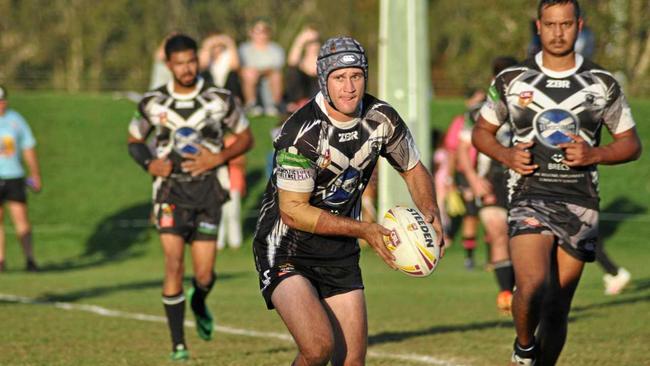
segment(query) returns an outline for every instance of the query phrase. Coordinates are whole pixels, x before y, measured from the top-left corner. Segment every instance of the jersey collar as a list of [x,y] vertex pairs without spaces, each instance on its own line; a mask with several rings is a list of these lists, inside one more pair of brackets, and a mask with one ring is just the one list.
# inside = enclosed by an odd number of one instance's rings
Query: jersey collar
[[[342,122],[335,119],[328,114],[325,104],[325,99],[322,93],[319,91],[315,98],[317,104],[321,110],[328,118],[332,124],[336,127],[340,129],[348,129],[354,127],[360,121],[359,117],[349,121]],[[361,105],[361,111],[363,108]]]
[[584,59],[582,55],[578,53],[574,53],[575,57],[575,66],[570,69],[562,71],[554,71],[544,67],[543,65],[542,50],[535,55],[535,61],[543,73],[553,78],[559,79],[568,77],[575,73],[578,69],[582,66]]
[[193,99],[198,95],[202,88],[204,83],[204,79],[200,77],[197,77],[197,82],[194,89],[191,93],[185,94],[179,94],[174,92],[174,81],[172,80],[167,83],[167,91],[174,99],[179,100],[189,100]]

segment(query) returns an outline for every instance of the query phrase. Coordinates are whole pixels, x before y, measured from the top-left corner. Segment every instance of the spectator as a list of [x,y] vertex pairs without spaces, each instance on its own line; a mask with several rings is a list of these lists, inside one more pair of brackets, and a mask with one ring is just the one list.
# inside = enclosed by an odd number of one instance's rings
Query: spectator
[[234,96],[242,100],[243,98],[238,72],[240,68],[240,60],[235,42],[230,36],[222,33],[213,33],[203,40],[199,54],[199,67],[202,72],[201,74],[208,82],[212,82],[216,86],[230,90]]
[[[5,238],[2,220],[4,213],[3,207],[6,201],[18,238],[21,243],[26,260],[26,270],[33,272],[38,271],[33,252],[31,226],[27,215],[26,192],[25,188],[26,184],[36,192],[41,191],[41,183],[40,172],[35,147],[36,142],[29,126],[22,116],[18,112],[7,108],[7,93],[5,88],[0,85],[0,220],[0,272],[5,271]],[[23,160],[28,166],[30,174],[29,178],[25,179],[25,171],[22,164]]]
[[295,39],[289,52],[287,63],[288,67],[286,77],[286,87],[287,111],[291,113],[295,111],[305,104],[317,93],[319,89],[316,68],[316,63],[321,43],[319,32],[312,27],[305,27],[298,35]]
[[[281,102],[283,91],[282,71],[285,61],[284,49],[276,43],[271,41],[271,26],[264,20],[256,20],[249,31],[249,40],[241,45],[239,49],[242,65],[241,73],[245,110],[252,115],[266,114],[274,116],[278,115],[278,107]],[[264,100],[262,106],[258,106],[257,89],[263,78],[269,84],[262,84],[262,89],[266,85],[270,88],[271,100]],[[259,90],[262,96],[267,94],[264,90]]]

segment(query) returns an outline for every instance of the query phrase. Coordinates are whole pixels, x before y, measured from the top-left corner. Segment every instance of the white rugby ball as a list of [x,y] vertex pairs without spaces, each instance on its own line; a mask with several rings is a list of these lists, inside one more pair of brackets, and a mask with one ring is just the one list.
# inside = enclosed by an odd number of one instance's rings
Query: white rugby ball
[[385,237],[385,241],[387,248],[391,251],[395,258],[395,263],[400,271],[410,276],[417,277],[425,277],[431,274],[435,270],[440,258],[440,248],[437,244],[437,235],[430,223],[426,222],[422,213],[415,208],[400,206],[395,206],[387,211],[384,216],[381,225],[391,231],[390,237]]

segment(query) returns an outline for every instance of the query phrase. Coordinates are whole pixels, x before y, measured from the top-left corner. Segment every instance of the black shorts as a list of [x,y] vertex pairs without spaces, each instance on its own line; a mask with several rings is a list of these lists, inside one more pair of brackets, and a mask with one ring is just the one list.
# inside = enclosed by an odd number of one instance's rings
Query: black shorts
[[477,203],[477,200],[472,191],[469,183],[464,175],[460,173],[456,173],[456,183],[465,204],[466,211],[465,216],[478,216],[479,206]]
[[309,280],[316,290],[320,299],[322,299],[360,289],[364,289],[360,266],[357,264],[342,266],[311,266],[294,264],[285,262],[258,273],[261,292],[264,299],[269,310],[274,309],[274,306],[271,300],[272,294],[276,287],[285,279],[295,275],[301,275]]
[[16,178],[14,179],[0,179],[0,203],[4,203],[6,201],[11,201],[23,203],[26,203],[27,199],[26,191],[25,186],[25,178]]
[[168,203],[156,203],[154,206],[154,212],[156,219],[156,226],[159,233],[169,233],[178,235],[184,238],[185,242],[190,243],[197,240],[216,240],[221,216],[221,209],[220,205],[215,205],[208,208],[187,208]]
[[574,258],[584,262],[593,262],[595,258],[596,248],[598,237],[599,211],[567,202],[550,201],[534,199],[527,199],[515,202],[511,205],[508,216],[509,232],[510,237],[526,234],[542,234],[555,236],[558,245]]

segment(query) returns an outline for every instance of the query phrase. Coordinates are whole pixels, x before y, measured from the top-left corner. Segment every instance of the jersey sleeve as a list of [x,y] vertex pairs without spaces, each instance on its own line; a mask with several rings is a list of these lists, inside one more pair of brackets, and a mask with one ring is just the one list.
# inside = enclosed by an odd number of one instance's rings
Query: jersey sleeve
[[238,102],[230,94],[227,99],[228,111],[223,120],[226,127],[236,134],[241,133],[249,127],[249,122],[242,109]]
[[141,140],[145,140],[153,130],[153,125],[150,121],[146,112],[146,107],[150,99],[144,98],[138,105],[138,107],[133,116],[130,122],[128,130],[130,135],[136,138]]
[[618,134],[627,131],[635,126],[635,122],[632,116],[631,110],[620,86],[612,77],[611,84],[607,91],[607,101],[603,117],[603,121],[611,134]]
[[18,136],[18,145],[21,150],[31,149],[36,146],[36,141],[34,137],[30,127],[23,117],[20,114],[16,113],[16,119],[20,128]]
[[410,170],[415,167],[420,160],[420,154],[411,133],[406,124],[402,119],[397,112],[392,109],[385,114],[389,120],[388,122],[389,132],[386,145],[381,154],[390,163],[393,168],[399,172],[404,172]]
[[[317,170],[317,160],[319,155],[316,151],[318,143],[318,135],[310,131],[304,134],[302,132],[308,130],[310,125],[308,123],[304,125],[296,131],[295,124],[290,120],[284,124],[281,132],[274,142],[275,153],[274,158],[274,166],[273,175],[275,176],[277,187],[284,190],[295,192],[307,193],[313,191],[315,186]],[[321,129],[314,125],[313,130],[319,130]]]
[[494,125],[499,126],[506,122],[508,118],[508,110],[506,100],[506,88],[505,81],[502,74],[494,79],[488,90],[488,98],[481,108],[480,115],[488,122]]

